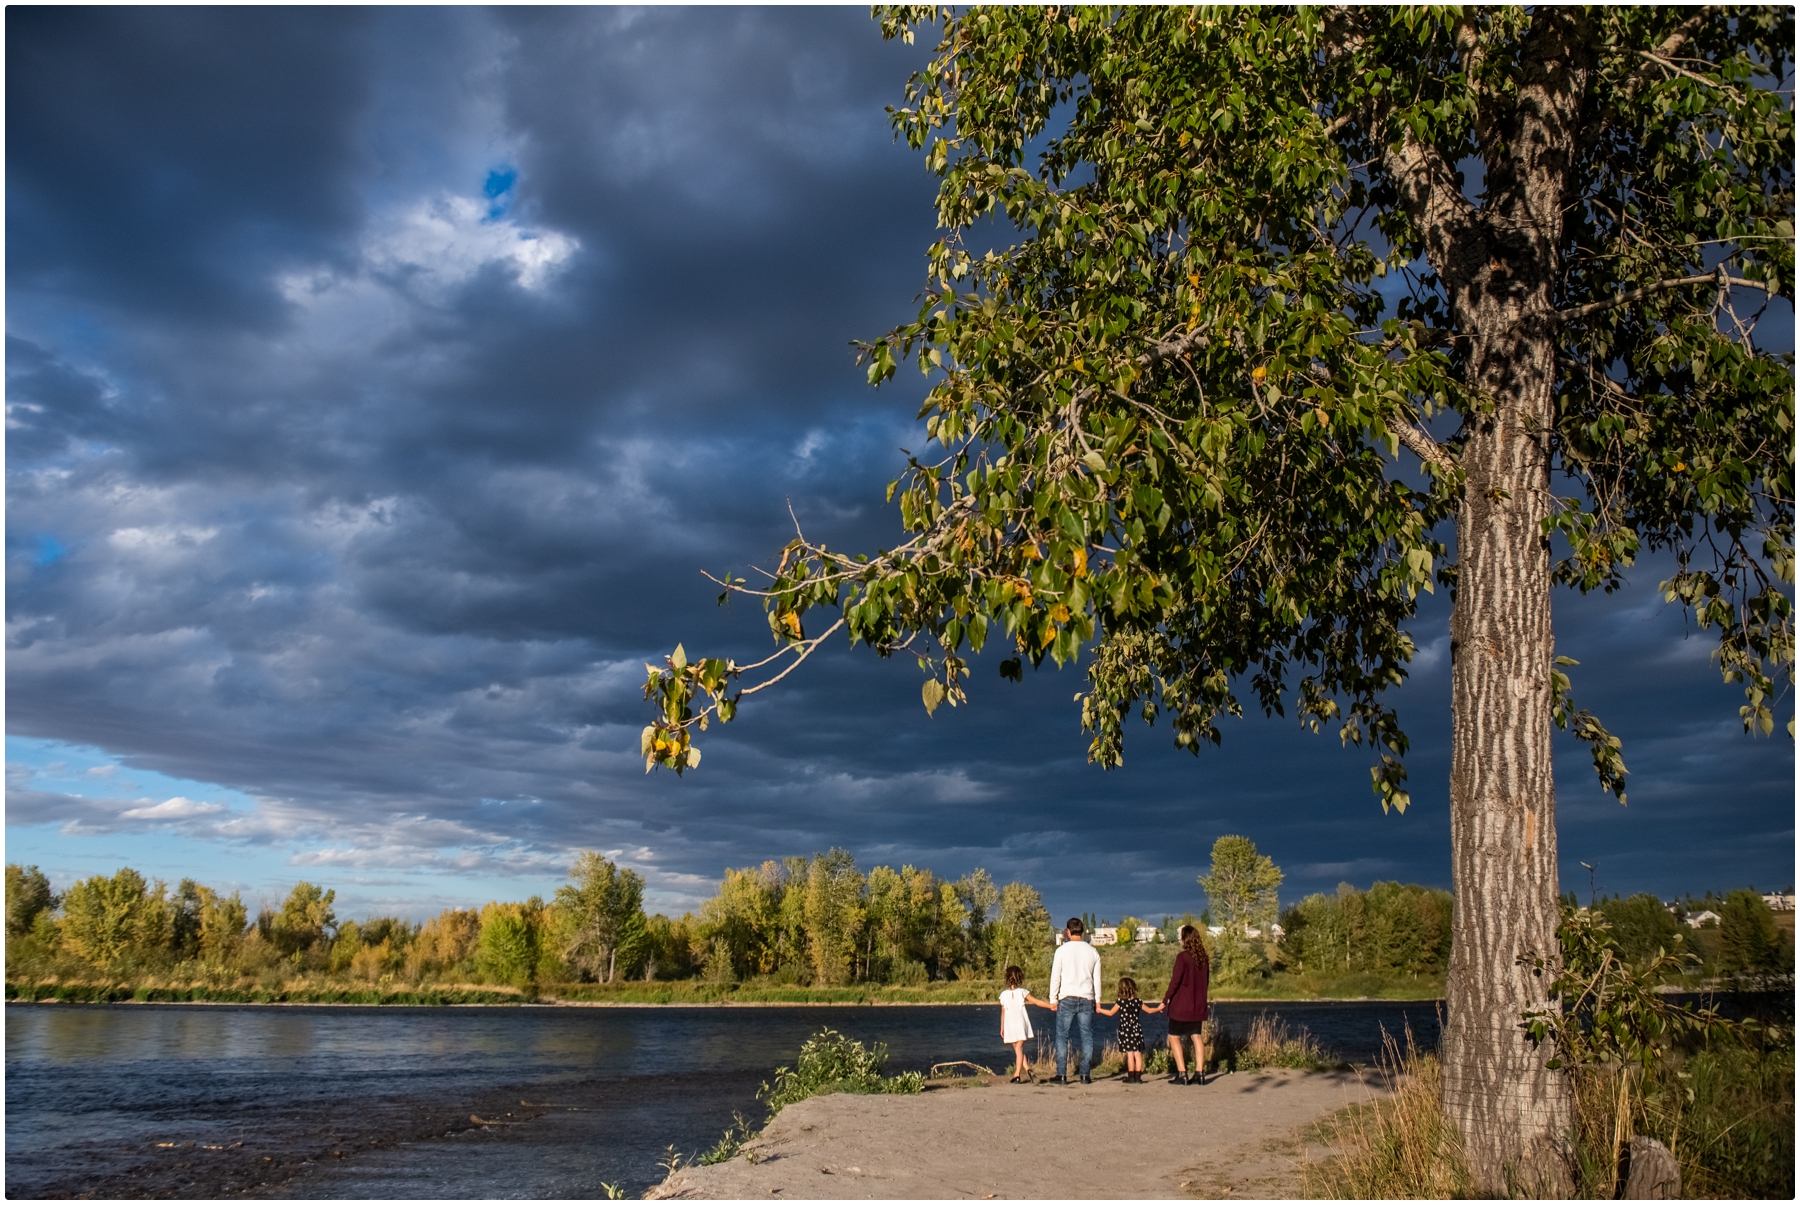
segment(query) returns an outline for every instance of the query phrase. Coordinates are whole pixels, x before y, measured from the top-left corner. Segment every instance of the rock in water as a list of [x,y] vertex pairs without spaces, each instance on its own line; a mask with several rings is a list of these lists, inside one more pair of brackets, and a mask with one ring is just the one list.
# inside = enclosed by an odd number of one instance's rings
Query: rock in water
[[1631,1139],[1628,1152],[1628,1169],[1622,1199],[1643,1200],[1666,1200],[1681,1198],[1681,1178],[1678,1164],[1669,1150],[1656,1139],[1640,1136]]

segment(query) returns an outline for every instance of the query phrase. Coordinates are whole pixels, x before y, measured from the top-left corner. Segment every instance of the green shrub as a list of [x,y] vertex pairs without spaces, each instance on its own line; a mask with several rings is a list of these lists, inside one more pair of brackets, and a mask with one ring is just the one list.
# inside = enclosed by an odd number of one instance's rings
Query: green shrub
[[785,1106],[812,1096],[841,1092],[862,1093],[917,1093],[923,1089],[923,1075],[916,1071],[889,1077],[882,1075],[889,1055],[884,1042],[867,1049],[863,1044],[827,1027],[803,1044],[794,1068],[777,1067],[772,1084],[764,1083],[757,1095],[768,1105],[771,1118]]

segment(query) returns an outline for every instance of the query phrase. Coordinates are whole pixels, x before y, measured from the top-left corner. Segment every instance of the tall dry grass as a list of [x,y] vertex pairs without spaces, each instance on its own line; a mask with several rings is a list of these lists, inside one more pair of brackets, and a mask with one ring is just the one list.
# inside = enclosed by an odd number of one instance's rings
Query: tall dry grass
[[1445,1121],[1440,1106],[1440,1067],[1435,1055],[1419,1051],[1409,1028],[1403,1049],[1390,1033],[1385,1035],[1379,1074],[1390,1095],[1373,1103],[1349,1107],[1318,1125],[1312,1137],[1328,1150],[1323,1160],[1308,1159],[1303,1168],[1303,1181],[1308,1197],[1328,1199],[1442,1199],[1468,1196],[1474,1188],[1454,1128]]
[[1325,1066],[1331,1061],[1313,1036],[1303,1027],[1292,1030],[1277,1017],[1264,1013],[1254,1018],[1246,1034],[1240,1040],[1227,1031],[1215,1030],[1208,1042],[1208,1063],[1230,1066],[1234,1070],[1244,1071],[1268,1068],[1313,1069]]
[[1573,1070],[1577,1124],[1572,1149],[1577,1195],[1601,1198],[1615,1195],[1625,1172],[1624,1152],[1634,1134],[1654,1138],[1667,1147],[1681,1168],[1683,1196],[1784,1199],[1794,1196],[1794,1057],[1792,1047],[1760,1048],[1752,1044],[1722,1041],[1696,1051],[1673,1053],[1648,1071],[1633,1065],[1586,1066]]

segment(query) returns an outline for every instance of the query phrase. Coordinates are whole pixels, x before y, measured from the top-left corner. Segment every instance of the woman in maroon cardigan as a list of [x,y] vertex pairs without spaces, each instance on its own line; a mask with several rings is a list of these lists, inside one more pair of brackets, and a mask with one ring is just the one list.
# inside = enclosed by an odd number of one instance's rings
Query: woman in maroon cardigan
[[[1203,1084],[1206,1064],[1203,1029],[1208,1013],[1207,997],[1210,961],[1199,932],[1193,925],[1183,925],[1180,931],[1182,950],[1177,955],[1172,976],[1163,998],[1168,1018],[1169,1045],[1176,1067],[1171,1083]],[[1195,1072],[1187,1072],[1182,1037],[1192,1037]]]

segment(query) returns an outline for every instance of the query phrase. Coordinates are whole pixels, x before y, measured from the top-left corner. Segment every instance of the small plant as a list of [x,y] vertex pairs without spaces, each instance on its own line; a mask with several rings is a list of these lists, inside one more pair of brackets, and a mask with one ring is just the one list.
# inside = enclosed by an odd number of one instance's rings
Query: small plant
[[686,1165],[686,1159],[672,1143],[666,1149],[664,1156],[658,1160],[657,1166],[663,1170],[665,1179],[673,1175]]
[[606,1182],[601,1182],[600,1186],[604,1194],[605,1199],[612,1200],[620,1200],[625,1198],[624,1190],[620,1186]]
[[923,1089],[924,1075],[915,1071],[889,1077],[882,1075],[888,1056],[886,1044],[877,1043],[872,1049],[827,1027],[804,1043],[794,1068],[778,1067],[772,1083],[763,1083],[757,1095],[768,1105],[771,1118],[787,1105],[812,1096],[838,1092],[915,1094]]
[[759,1132],[749,1128],[741,1113],[734,1113],[734,1124],[726,1129],[721,1138],[714,1147],[698,1156],[696,1162],[703,1166],[710,1166],[726,1162],[736,1156],[745,1143],[756,1137]]

